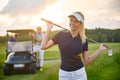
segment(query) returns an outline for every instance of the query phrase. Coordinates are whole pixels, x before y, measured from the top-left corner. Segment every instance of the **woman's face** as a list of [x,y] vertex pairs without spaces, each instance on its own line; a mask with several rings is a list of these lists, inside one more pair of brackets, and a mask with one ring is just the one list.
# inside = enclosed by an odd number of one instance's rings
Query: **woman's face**
[[68,19],[70,19],[69,23],[71,30],[76,31],[74,30],[79,30],[82,24],[82,23],[78,21],[75,17],[71,17]]

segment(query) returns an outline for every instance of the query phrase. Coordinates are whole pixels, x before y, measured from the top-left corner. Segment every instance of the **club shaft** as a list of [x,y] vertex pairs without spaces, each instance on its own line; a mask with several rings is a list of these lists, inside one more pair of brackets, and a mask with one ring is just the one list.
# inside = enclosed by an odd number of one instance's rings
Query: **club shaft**
[[[101,43],[92,39],[87,37],[87,39],[98,44],[102,44]],[[112,49],[110,47],[106,45],[107,48],[110,49]]]
[[52,23],[54,25],[63,29],[67,30],[69,30],[61,26],[50,21],[43,18],[40,19],[48,23]]
[[[50,21],[43,18],[40,19],[48,23],[51,23],[56,26],[65,30],[69,30],[68,29],[61,26]],[[98,44],[100,44],[100,42],[98,42],[92,39],[87,37],[88,40],[89,38],[89,40]],[[106,46],[108,49],[112,49],[110,47]]]

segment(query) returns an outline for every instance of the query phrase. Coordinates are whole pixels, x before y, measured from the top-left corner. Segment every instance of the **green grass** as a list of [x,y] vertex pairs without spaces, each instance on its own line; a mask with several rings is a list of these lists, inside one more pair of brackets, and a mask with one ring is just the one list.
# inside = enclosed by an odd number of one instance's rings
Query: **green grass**
[[[120,53],[119,51],[120,47],[120,43],[108,43],[108,45],[112,48],[113,52],[113,56],[109,57],[107,54],[107,51],[103,52],[103,54],[102,54],[94,61],[90,64],[86,66],[86,70],[88,77],[89,80],[120,80],[120,76],[119,75],[120,71],[119,67],[120,69],[120,55],[119,57]],[[98,45],[92,43],[92,45],[91,43],[89,47],[90,51],[90,52],[94,52],[95,50],[93,49],[96,49],[95,45],[98,46]]]
[[[10,76],[4,76],[6,77],[2,80],[56,80],[58,79],[58,73],[57,75],[59,67],[59,62],[54,62],[50,63],[52,62],[48,62],[46,63],[45,61],[44,67],[44,71],[43,72],[37,71],[36,74],[32,74],[22,73],[18,73],[17,71],[17,73]],[[53,70],[53,68],[54,68],[54,69]],[[50,79],[48,79],[48,78],[49,78]]]
[[47,59],[60,59],[60,54],[59,53],[58,46],[56,45],[54,46],[53,47],[46,50],[45,49],[45,53],[44,58]]
[[[103,52],[99,57],[90,64],[85,66],[86,67],[87,77],[88,75],[88,80],[120,80],[120,75],[119,77],[120,69],[120,43],[106,43],[112,48],[113,52],[113,56],[109,57],[107,54],[107,51]],[[5,44],[0,44],[0,53],[1,51],[0,56],[0,80],[58,80],[58,72],[60,64],[60,61],[55,61],[49,62],[49,61],[44,63],[44,71],[42,72],[41,73],[38,69],[36,73],[37,74],[31,74],[18,72],[14,72],[12,75],[8,76],[4,76],[3,73],[3,66],[5,58]],[[60,54],[59,54],[57,46],[55,46],[45,51],[45,59],[56,59],[60,58]],[[92,54],[99,46],[98,44],[90,43],[89,46],[89,54]]]

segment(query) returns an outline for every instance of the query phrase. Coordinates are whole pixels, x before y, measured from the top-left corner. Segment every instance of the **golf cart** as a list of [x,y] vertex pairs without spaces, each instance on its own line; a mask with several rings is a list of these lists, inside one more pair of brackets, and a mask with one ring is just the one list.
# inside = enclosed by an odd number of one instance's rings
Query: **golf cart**
[[[33,40],[31,34],[35,31],[32,29],[23,29],[21,30],[7,30],[7,42],[6,47],[7,45],[6,52],[6,59],[4,65],[4,75],[10,75],[13,69],[14,70],[21,70],[19,71],[23,70],[27,70],[29,73],[33,74],[36,73],[36,69],[37,65],[36,66],[37,59],[34,53],[33,52]],[[17,37],[17,41],[13,42],[8,41],[9,33],[14,33],[18,35]]]

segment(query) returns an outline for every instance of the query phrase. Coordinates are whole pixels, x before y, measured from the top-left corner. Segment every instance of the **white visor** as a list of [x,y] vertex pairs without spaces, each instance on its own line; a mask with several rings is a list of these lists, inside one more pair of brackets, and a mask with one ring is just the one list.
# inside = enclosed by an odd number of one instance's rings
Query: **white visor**
[[82,17],[79,13],[73,12],[75,13],[73,13],[67,17],[69,17],[74,16],[77,20],[83,23],[84,23],[84,21]]

